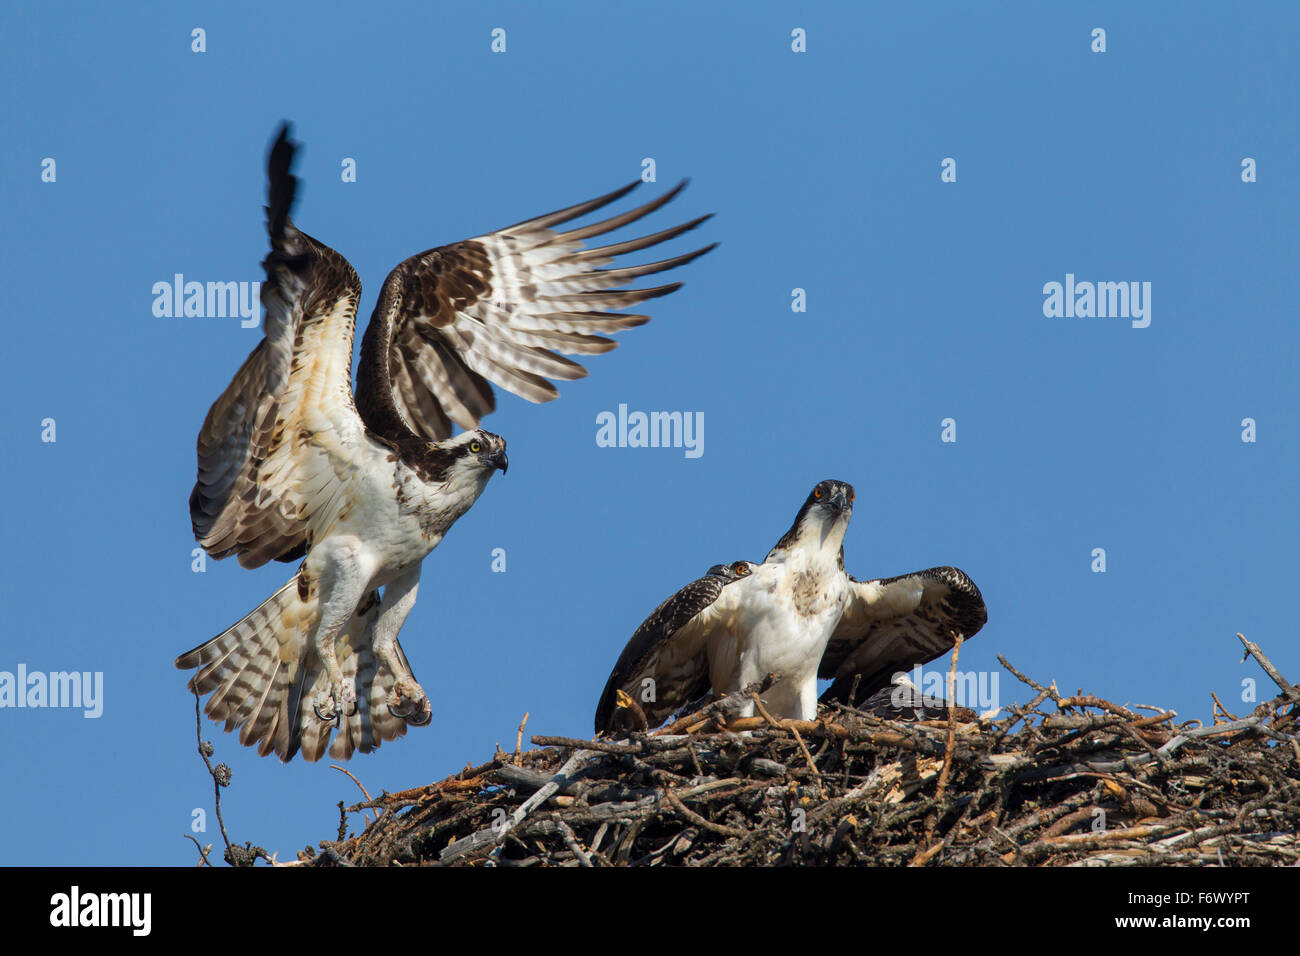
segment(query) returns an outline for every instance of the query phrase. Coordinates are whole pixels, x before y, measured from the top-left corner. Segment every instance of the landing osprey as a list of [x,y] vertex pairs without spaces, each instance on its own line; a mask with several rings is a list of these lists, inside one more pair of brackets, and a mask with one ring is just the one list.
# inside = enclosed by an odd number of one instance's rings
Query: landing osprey
[[[216,559],[234,554],[245,568],[304,558],[295,576],[238,624],[175,660],[179,669],[200,668],[189,684],[198,693],[214,692],[204,708],[210,717],[241,729],[240,741],[287,761],[301,748],[305,760],[318,760],[336,727],[330,755],[344,760],[429,721],[432,709],[396,638],[417,595],[421,562],[480,495],[493,473],[507,470],[506,442],[476,425],[495,405],[491,382],[536,403],[559,395],[551,380],[584,377],[584,367],[555,353],[597,354],[616,346],[600,334],[641,325],[648,316],[611,312],[676,290],[680,283],[619,291],[630,280],[688,263],[713,246],[640,266],[600,269],[616,256],[657,245],[697,227],[707,216],[643,237],[587,250],[581,241],[638,220],[678,195],[684,183],[655,200],[606,220],[560,233],[550,229],[618,200],[637,185],[484,236],[429,250],[405,260],[387,276],[362,343],[355,402],[351,386],[353,330],[361,288],[357,274],[343,256],[297,229],[289,217],[297,185],[286,123],[270,151],[267,221],[271,250],[264,262],[265,335],[208,414],[198,438],[198,477],[189,504],[197,541]],[[451,438],[452,422],[466,430]]]
[[[817,678],[835,680],[821,700],[858,704],[890,685],[893,675],[942,655],[953,646],[957,633],[969,639],[987,622],[982,595],[968,576],[954,567],[940,567],[882,580],[858,581],[843,570],[843,540],[853,511],[854,489],[842,481],[825,480],[812,489],[790,528],[759,565],[745,560],[715,567],[661,604],[633,634],[609,678],[595,713],[596,732],[616,729],[619,690],[639,704],[652,727],[698,698],[735,692],[774,673],[778,679],[760,699],[774,716],[813,719],[817,715]],[[752,716],[752,702],[741,713]]]

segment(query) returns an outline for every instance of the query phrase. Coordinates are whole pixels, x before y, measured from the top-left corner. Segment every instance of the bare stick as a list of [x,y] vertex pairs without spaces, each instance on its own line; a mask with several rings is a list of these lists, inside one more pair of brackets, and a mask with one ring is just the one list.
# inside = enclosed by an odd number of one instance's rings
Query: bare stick
[[1282,691],[1287,698],[1294,703],[1300,703],[1300,691],[1287,682],[1256,644],[1246,639],[1241,633],[1237,633],[1237,637],[1241,640],[1248,654],[1255,658],[1268,675]]
[[[222,817],[220,792],[222,784],[221,779],[209,760],[209,756],[214,752],[212,745],[202,740],[202,729],[200,705],[200,698],[196,688],[191,683],[191,687],[195,700],[196,728],[196,736],[198,740],[198,750],[209,773],[213,780],[214,788],[214,802],[215,814],[218,820],[220,832],[226,847],[226,856],[228,860],[233,858],[234,851],[226,830]],[[229,779],[226,775],[227,784]]]
[[184,837],[191,840],[197,848],[200,855],[200,862],[195,866],[199,867],[212,865],[208,859],[208,854],[212,848],[211,843],[205,847],[200,845],[198,841],[191,834],[183,834]]
[[[344,767],[337,765],[329,765],[334,769],[346,775],[358,786],[368,803],[373,803],[373,799],[366,789],[354,775]],[[365,814],[366,825],[369,826],[371,821],[370,813]]]
[[[955,688],[955,676],[957,663],[964,636],[960,633],[953,633],[954,644],[947,681],[948,711],[948,724],[944,756],[937,786],[935,799],[936,805],[941,806],[946,791],[955,739],[956,715]],[[935,855],[942,846],[942,842],[923,851],[917,851],[910,864],[919,867]],[[925,830],[925,843],[932,843],[934,828],[937,823],[937,812],[928,818]]]
[[[821,799],[825,801],[827,797],[820,773],[805,743],[796,726],[791,725],[790,729],[805,759],[811,773],[818,787]],[[781,728],[781,724],[766,709],[757,693],[751,695],[757,709],[770,726]]]
[[746,831],[714,823],[686,807],[675,793],[671,790],[665,790],[664,795],[668,803],[682,816],[692,823],[718,834],[731,837],[743,837],[747,835]]
[[1211,696],[1215,706],[1214,720],[1217,724],[1220,713],[1229,720],[1235,720],[1239,718],[1230,712],[1218,697],[1214,691],[1211,691]]
[[1001,664],[1018,679],[1040,693],[1059,703],[1060,697],[1054,686],[1045,687],[1023,674],[1011,665],[1002,655],[998,653],[997,657]]
[[956,634],[948,677],[948,724],[944,758],[936,792],[936,799],[941,801],[945,792],[950,771],[955,737],[956,716],[955,687],[955,676],[959,653],[964,639],[963,634]]
[[580,750],[575,752],[546,785],[540,788],[526,801],[501,825],[489,826],[449,845],[439,855],[440,862],[447,863],[484,846],[499,843],[513,829],[517,827],[531,811],[548,799],[566,784],[593,754],[591,750]]
[[[576,835],[571,827],[563,821],[559,819],[557,826],[567,846],[578,860],[581,867],[589,868],[593,866],[590,857],[583,849]],[[520,730],[522,734],[522,724]]]
[[520,760],[523,734],[529,717],[529,712],[525,712],[518,728],[518,732],[514,756],[514,762],[517,766]]

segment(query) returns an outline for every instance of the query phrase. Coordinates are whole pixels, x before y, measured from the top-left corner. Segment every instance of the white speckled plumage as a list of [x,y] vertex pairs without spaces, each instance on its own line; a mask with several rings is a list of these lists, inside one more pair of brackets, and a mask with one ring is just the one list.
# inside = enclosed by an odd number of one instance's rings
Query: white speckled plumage
[[663,273],[700,257],[712,246],[640,265],[602,269],[624,253],[647,249],[697,228],[707,215],[662,231],[591,249],[582,241],[638,221],[680,194],[683,184],[636,208],[578,228],[553,229],[628,195],[640,181],[590,201],[409,257],[388,273],[363,339],[355,395],[352,388],[353,334],[362,285],[353,267],[334,250],[298,229],[290,217],[298,182],[291,170],[295,148],[284,125],[269,152],[264,336],[211,409],[198,436],[198,475],[189,505],[196,539],[215,558],[234,556],[246,567],[304,558],[295,578],[235,626],[177,659],[177,667],[199,669],[190,687],[211,694],[206,711],[263,753],[319,759],[336,727],[330,754],[343,759],[428,720],[431,709],[396,639],[418,593],[421,561],[477,499],[495,469],[505,470],[505,440],[476,426],[495,406],[493,384],[536,403],[559,395],[552,381],[582,378],[587,370],[561,354],[600,354],[616,344],[604,335],[649,322],[648,316],[612,312],[673,292],[681,283],[626,289],[636,277]]
[[[648,721],[658,723],[698,696],[703,683],[715,697],[735,692],[775,674],[776,679],[760,698],[773,716],[812,719],[817,715],[817,679],[834,678],[835,682],[822,698],[856,702],[887,685],[895,672],[929,660],[949,650],[957,633],[969,638],[981,628],[987,617],[979,591],[962,571],[944,566],[896,578],[858,582],[843,570],[843,541],[851,518],[854,492],[847,483],[827,480],[817,484],[800,509],[792,526],[760,564],[742,562],[716,567],[663,603],[636,631],[614,668],[597,708],[596,730],[607,730],[618,725],[616,694],[619,689],[635,697],[634,689],[649,682],[658,690],[655,701],[638,698]],[[740,713],[750,717],[756,708],[748,702]]]

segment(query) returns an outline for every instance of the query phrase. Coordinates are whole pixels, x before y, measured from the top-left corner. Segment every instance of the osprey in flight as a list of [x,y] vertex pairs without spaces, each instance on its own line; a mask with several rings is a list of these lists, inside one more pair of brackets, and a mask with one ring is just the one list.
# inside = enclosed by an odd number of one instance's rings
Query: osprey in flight
[[[675,712],[709,695],[723,696],[775,673],[777,679],[760,699],[774,716],[814,720],[818,706],[817,678],[834,680],[821,699],[858,705],[889,686],[894,674],[943,655],[954,646],[956,634],[971,638],[988,620],[981,592],[966,574],[953,567],[940,567],[882,580],[859,581],[844,572],[842,543],[853,511],[854,489],[844,482],[825,480],[812,489],[790,528],[760,564],[744,561],[716,566],[663,602],[633,634],[609,678],[596,710],[596,732],[618,729],[620,691],[639,704],[651,726],[657,726]],[[749,701],[741,716],[751,716],[755,706]]]
[[[681,283],[621,290],[629,281],[690,262],[713,246],[644,265],[604,269],[616,256],[657,245],[697,227],[708,215],[657,233],[592,249],[581,242],[638,220],[675,198],[685,183],[650,202],[596,223],[560,232],[551,228],[608,205],[638,185],[482,236],[422,252],[399,264],[386,278],[362,343],[355,398],[351,386],[354,323],[361,290],[357,273],[339,253],[297,229],[289,216],[297,185],[286,123],[270,151],[267,221],[271,250],[264,262],[265,335],[207,415],[197,442],[198,476],[189,503],[197,541],[216,559],[235,554],[243,567],[304,559],[294,577],[235,626],[175,660],[181,669],[199,668],[189,685],[198,694],[213,692],[204,710],[229,730],[240,726],[240,741],[288,761],[300,748],[306,760],[319,760],[334,729],[331,756],[344,760],[429,721],[432,710],[396,638],[416,598],[422,560],[478,498],[493,473],[507,468],[506,441],[476,426],[496,405],[490,381],[534,403],[559,395],[550,379],[571,380],[587,375],[584,367],[555,353],[598,354],[617,344],[601,334],[644,324],[648,316],[612,312],[676,290]],[[453,422],[465,431],[451,438]]]

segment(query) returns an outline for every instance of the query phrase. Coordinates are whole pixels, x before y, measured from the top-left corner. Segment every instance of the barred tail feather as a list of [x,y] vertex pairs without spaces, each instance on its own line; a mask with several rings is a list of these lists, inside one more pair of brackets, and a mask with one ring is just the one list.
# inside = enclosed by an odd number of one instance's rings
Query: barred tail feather
[[[314,593],[302,600],[295,577],[239,622],[210,641],[179,656],[174,663],[181,669],[199,668],[188,684],[199,695],[212,693],[203,710],[213,720],[224,721],[227,732],[240,728],[239,743],[257,747],[260,756],[273,752],[286,763],[300,751],[305,761],[319,761],[328,747],[332,757],[346,760],[355,752],[365,753],[406,732],[406,722],[390,714],[387,698],[398,676],[379,664],[372,650],[374,628],[380,609],[377,591],[367,595],[336,639],[336,652],[345,682],[357,690],[357,708],[344,719],[331,745],[332,721],[319,720],[312,706],[317,698],[328,693],[328,675],[319,660],[313,642],[318,606]],[[398,648],[399,660],[410,670]]]
[[255,746],[262,756],[273,751],[287,762],[302,745],[301,722],[291,718],[291,700],[301,693],[313,670],[319,670],[310,640],[316,621],[317,601],[300,599],[296,576],[240,621],[210,641],[179,656],[174,663],[181,669],[199,668],[188,684],[191,690],[200,695],[211,693],[204,710],[211,719],[224,722],[226,732],[239,727],[241,744]]
[[[398,676],[380,663],[372,649],[374,624],[379,610],[377,604],[370,612],[354,616],[339,639],[337,653],[345,683],[352,683],[357,691],[357,708],[345,717],[328,751],[333,759],[348,760],[355,752],[366,753],[378,747],[381,743],[405,735],[407,727],[406,721],[393,715],[389,708],[389,695]],[[399,644],[397,654],[402,664],[410,671]]]

